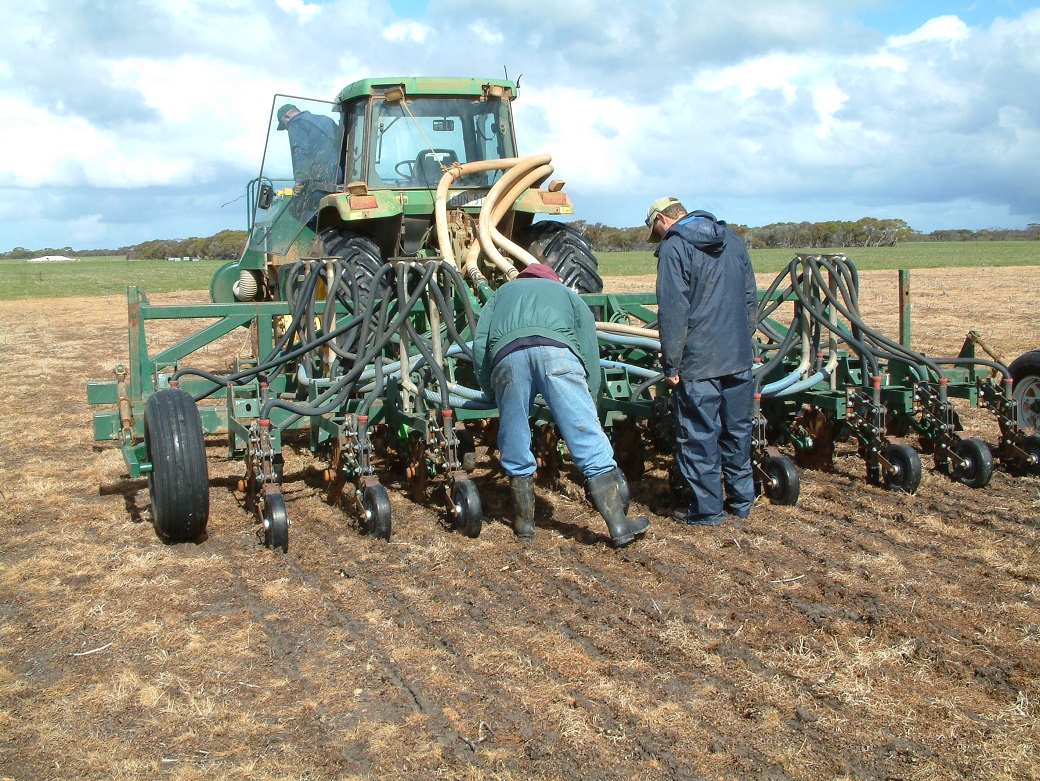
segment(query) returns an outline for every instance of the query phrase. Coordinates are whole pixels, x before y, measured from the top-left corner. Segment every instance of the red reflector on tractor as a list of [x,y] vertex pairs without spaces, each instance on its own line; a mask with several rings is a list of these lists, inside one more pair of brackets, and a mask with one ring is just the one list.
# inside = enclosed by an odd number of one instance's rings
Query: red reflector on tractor
[[549,205],[565,205],[569,203],[567,195],[563,192],[540,191],[540,197],[544,204]]
[[351,195],[349,199],[349,205],[351,210],[360,210],[377,208],[377,198],[373,195]]

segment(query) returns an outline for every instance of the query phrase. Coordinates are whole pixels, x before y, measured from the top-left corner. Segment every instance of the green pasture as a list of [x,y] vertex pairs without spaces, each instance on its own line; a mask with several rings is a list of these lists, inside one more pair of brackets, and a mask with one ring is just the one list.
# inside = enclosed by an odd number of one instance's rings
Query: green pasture
[[208,290],[213,273],[227,260],[202,260],[194,262],[178,262],[162,260],[128,260],[122,256],[83,258],[68,261],[35,263],[24,261],[0,261],[0,299],[43,298],[76,296],[125,295],[128,285],[137,285],[148,293],[161,293],[182,290]]
[[[207,290],[214,272],[226,261],[218,260],[179,262],[160,260],[129,260],[121,256],[78,259],[64,262],[32,263],[25,261],[0,261],[0,299],[42,298],[76,296],[123,295],[128,285],[137,285],[147,293],[161,293],[182,290]],[[1040,265],[1040,241],[1007,241],[1003,242],[928,242],[901,244],[894,247],[814,250],[816,254],[843,253],[861,270],[878,270],[946,267],[950,268]],[[656,273],[656,261],[652,251],[598,253],[599,269],[603,276],[643,275]],[[800,249],[754,249],[751,254],[756,273],[777,273],[786,266]]]
[[[861,270],[880,270],[926,268],[994,267],[1040,265],[1040,242],[1031,241],[989,242],[921,242],[901,244],[893,247],[853,248],[813,250],[785,249],[752,249],[750,253],[756,273],[778,273],[800,252],[811,252],[815,254],[844,254]],[[615,252],[597,254],[601,276],[643,275],[656,273],[656,260],[652,252]]]

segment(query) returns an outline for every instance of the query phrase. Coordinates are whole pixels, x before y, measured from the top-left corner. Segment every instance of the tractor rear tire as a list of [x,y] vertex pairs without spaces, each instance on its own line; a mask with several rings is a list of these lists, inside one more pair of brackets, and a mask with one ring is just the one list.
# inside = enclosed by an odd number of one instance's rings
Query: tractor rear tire
[[198,409],[191,395],[182,389],[163,389],[150,396],[145,405],[145,434],[146,456],[153,468],[147,477],[154,529],[159,537],[169,543],[196,540],[204,534],[208,520],[209,504],[209,489],[203,429]]
[[1017,358],[1010,364],[1009,368],[1013,381],[1013,396],[1018,409],[1018,415],[1019,425],[1024,428],[1030,428],[1040,433],[1040,350],[1034,350],[1023,354]]
[[603,289],[603,282],[598,272],[598,263],[588,242],[583,238],[578,230],[567,224],[553,221],[544,221],[533,224],[530,229],[530,248],[534,256],[544,258],[544,262],[554,270],[566,286],[579,293],[600,293]]
[[[342,227],[326,229],[317,237],[322,247],[315,247],[323,257],[337,257],[347,262],[350,273],[356,286],[362,303],[367,300],[375,275],[384,264],[378,246],[370,239]],[[350,302],[344,298],[344,303],[349,306]]]

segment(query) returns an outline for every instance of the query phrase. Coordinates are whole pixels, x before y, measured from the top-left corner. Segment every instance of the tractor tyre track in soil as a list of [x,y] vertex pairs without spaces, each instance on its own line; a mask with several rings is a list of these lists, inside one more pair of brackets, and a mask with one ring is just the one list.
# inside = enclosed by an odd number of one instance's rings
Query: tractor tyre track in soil
[[[970,489],[937,472],[926,455],[920,489],[912,496],[870,484],[854,446],[839,443],[832,470],[802,470],[802,496],[795,507],[757,501],[750,517],[707,531],[672,522],[667,458],[649,451],[645,476],[632,482],[633,511],[651,517],[651,534],[631,547],[613,550],[573,468],[565,468],[557,485],[536,487],[536,539],[525,546],[512,537],[509,485],[479,443],[474,477],[484,510],[484,530],[476,540],[450,530],[438,505],[412,503],[404,476],[378,463],[394,514],[391,542],[363,536],[349,513],[325,502],[324,466],[309,453],[307,437],[286,436],[283,490],[291,525],[288,555],[264,549],[238,486],[244,465],[227,459],[226,439],[206,438],[211,504],[208,538],[197,544],[163,545],[152,531],[146,480],[130,480],[114,443],[92,443],[84,387],[126,360],[125,299],[0,302],[0,364],[6,392],[0,423],[0,512],[6,532],[0,542],[0,777],[128,779],[151,775],[180,779],[404,779],[971,778],[1040,778],[1040,589],[1036,567],[1040,522],[1040,479],[996,470],[988,488]],[[915,346],[931,354],[956,354],[968,328],[980,328],[1008,359],[1040,345],[1040,268],[973,269],[974,291],[956,289],[947,271],[915,271]],[[860,302],[869,323],[896,333],[895,272],[863,272]],[[958,409],[969,434],[996,445],[997,424],[985,410]],[[152,347],[171,343],[201,323],[159,323]],[[652,289],[653,278],[606,280],[613,291]],[[199,292],[154,297],[154,303],[199,300]],[[220,369],[228,357],[216,349],[200,357]]]

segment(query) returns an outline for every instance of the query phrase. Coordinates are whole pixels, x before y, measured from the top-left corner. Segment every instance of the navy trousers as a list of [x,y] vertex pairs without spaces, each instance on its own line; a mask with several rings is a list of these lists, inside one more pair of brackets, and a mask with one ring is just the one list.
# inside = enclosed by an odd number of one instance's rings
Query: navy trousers
[[713,524],[722,522],[724,509],[738,516],[747,516],[754,499],[754,484],[750,459],[753,406],[753,379],[749,369],[736,374],[704,380],[682,380],[673,392],[678,422],[678,436],[676,460],[681,472],[692,490],[692,498],[687,517],[687,522]]

